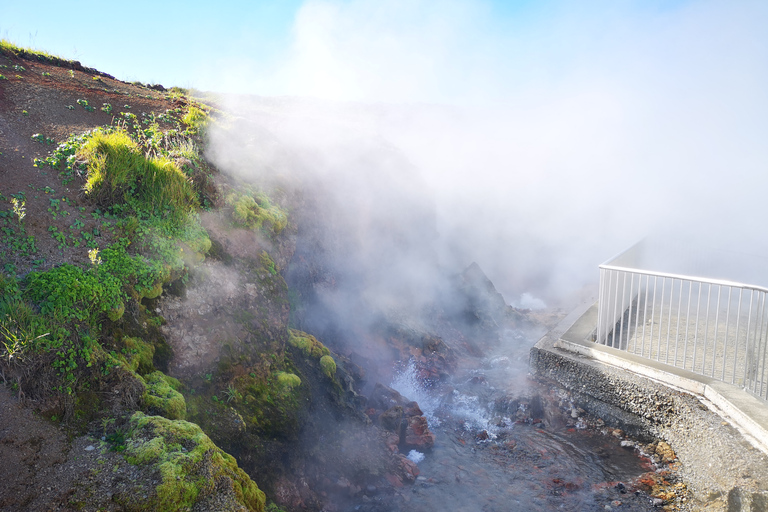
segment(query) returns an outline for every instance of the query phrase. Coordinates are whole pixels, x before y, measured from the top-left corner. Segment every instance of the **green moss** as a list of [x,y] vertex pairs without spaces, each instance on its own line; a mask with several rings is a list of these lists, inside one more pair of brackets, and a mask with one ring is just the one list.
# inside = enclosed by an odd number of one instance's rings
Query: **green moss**
[[108,310],[107,315],[110,320],[114,322],[120,319],[124,314],[125,308],[125,304],[121,301],[118,305],[113,307]]
[[329,355],[324,355],[320,360],[320,365],[322,370],[329,378],[333,379],[335,375],[336,371],[336,364],[334,359]]
[[143,505],[145,509],[166,512],[189,509],[216,491],[218,486],[228,482],[233,488],[237,503],[250,511],[263,512],[265,507],[265,495],[243,470],[239,468],[234,458],[217,447],[202,431],[198,425],[180,420],[171,420],[157,416],[147,416],[137,411],[130,419],[131,434],[126,443],[125,457],[128,462],[135,465],[151,465],[160,473],[161,482],[156,488],[156,492]]
[[275,275],[278,273],[277,265],[271,257],[266,251],[262,251],[259,257],[259,259],[262,265],[270,274]]
[[147,387],[144,399],[145,405],[149,410],[156,411],[169,419],[184,419],[186,416],[186,403],[183,395],[174,389],[174,385],[180,386],[178,380],[168,377],[158,370],[144,377]]
[[287,225],[287,213],[277,205],[273,205],[266,194],[259,192],[255,192],[247,188],[242,192],[230,193],[225,199],[226,204],[232,208],[232,218],[235,223],[244,227],[257,230],[264,229],[272,232],[277,236]]
[[[298,433],[304,415],[303,405],[308,394],[308,388],[304,386],[298,370],[289,365],[282,370],[253,371],[248,374],[240,376],[233,380],[231,388],[235,390],[238,398],[225,402],[233,407],[244,420],[246,427],[259,435],[282,438],[294,438]],[[218,403],[224,401],[220,397]]]
[[124,350],[125,358],[131,370],[140,374],[146,374],[153,371],[153,359],[155,351],[155,347],[139,338],[131,337],[124,337],[122,341],[124,345]]
[[324,356],[330,355],[330,351],[320,342],[313,336],[302,331],[294,329],[289,329],[289,343],[294,346],[302,350],[306,357],[312,357],[318,359]]
[[282,372],[277,372],[276,377],[278,385],[281,388],[286,392],[289,392],[295,388],[301,385],[301,379],[296,375],[292,373]]
[[152,299],[159,297],[162,293],[163,289],[163,282],[157,282],[154,286],[148,289],[143,289],[141,295],[141,296],[145,298]]

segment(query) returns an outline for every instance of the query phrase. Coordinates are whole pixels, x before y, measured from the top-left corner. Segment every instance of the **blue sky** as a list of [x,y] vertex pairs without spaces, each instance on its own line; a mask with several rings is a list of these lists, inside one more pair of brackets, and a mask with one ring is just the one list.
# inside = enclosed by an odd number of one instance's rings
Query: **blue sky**
[[[679,0],[576,2],[548,0],[485,1],[449,0],[242,1],[238,2],[185,1],[67,2],[44,0],[35,2],[8,1],[0,3],[0,36],[13,42],[77,60],[122,79],[229,92],[245,92],[269,95],[301,95],[370,100],[415,101],[447,101],[478,95],[477,89],[487,87],[493,97],[501,94],[495,89],[513,87],[526,75],[528,80],[555,80],[598,45],[601,29],[631,20],[634,28],[653,28],[690,3]],[[393,76],[402,72],[406,78],[377,86],[383,74]]]

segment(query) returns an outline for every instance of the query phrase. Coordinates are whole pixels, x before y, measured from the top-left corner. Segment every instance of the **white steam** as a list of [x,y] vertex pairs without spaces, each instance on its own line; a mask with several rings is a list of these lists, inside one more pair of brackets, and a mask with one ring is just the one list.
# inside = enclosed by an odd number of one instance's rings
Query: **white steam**
[[517,297],[527,290],[552,305],[597,279],[597,265],[662,226],[683,232],[694,228],[716,242],[722,232],[738,233],[739,243],[748,246],[762,238],[768,155],[768,33],[768,4],[760,2],[682,1],[668,7],[645,2],[549,3],[502,13],[498,4],[455,0],[450,2],[356,0],[305,2],[295,20],[293,42],[282,65],[268,75],[243,75],[260,88],[254,94],[294,95],[342,101],[262,100],[260,111],[280,140],[316,151],[319,176],[336,184],[346,197],[359,197],[375,176],[361,166],[351,181],[348,173],[334,174],[352,149],[362,152],[368,139],[395,147],[415,169],[386,184],[408,190],[410,176],[426,184],[437,211],[438,247],[441,264],[453,269],[476,260],[505,297]]

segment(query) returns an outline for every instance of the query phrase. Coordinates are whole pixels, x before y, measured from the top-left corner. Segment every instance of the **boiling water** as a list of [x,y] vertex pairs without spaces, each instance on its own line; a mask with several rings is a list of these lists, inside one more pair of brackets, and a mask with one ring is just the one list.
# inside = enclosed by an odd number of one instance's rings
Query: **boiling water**
[[[450,511],[602,511],[615,509],[625,511],[654,510],[647,496],[628,491],[630,481],[653,468],[648,460],[637,455],[634,450],[620,447],[620,440],[611,435],[580,428],[578,422],[557,427],[507,408],[500,411],[499,403],[518,404],[523,413],[532,403],[528,398],[553,393],[552,389],[538,389],[537,384],[527,379],[527,354],[537,335],[517,331],[507,333],[503,351],[490,358],[465,362],[451,382],[434,388],[426,388],[418,381],[413,367],[408,366],[395,377],[391,385],[405,396],[418,402],[436,436],[435,447],[423,453],[413,451],[407,455],[418,464],[421,473],[415,483],[397,490],[394,495],[369,496],[349,509],[360,511],[404,510],[417,512]],[[552,417],[553,411],[545,411],[544,416]]]

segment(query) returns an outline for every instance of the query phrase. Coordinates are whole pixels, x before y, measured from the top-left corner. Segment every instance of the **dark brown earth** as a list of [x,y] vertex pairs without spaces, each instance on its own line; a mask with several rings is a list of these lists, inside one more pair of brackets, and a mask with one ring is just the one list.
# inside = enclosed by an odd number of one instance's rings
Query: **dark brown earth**
[[[88,249],[83,245],[61,249],[49,230],[52,226],[67,234],[92,230],[101,226],[91,215],[96,207],[82,200],[83,177],[77,177],[65,186],[60,176],[48,166],[34,167],[34,158],[44,159],[72,134],[80,134],[97,127],[118,123],[120,112],[131,112],[140,118],[151,113],[159,114],[180,106],[182,100],[174,100],[170,95],[143,86],[126,83],[96,72],[90,73],[49,64],[0,54],[0,73],[7,78],[0,81],[0,192],[3,196],[0,209],[9,210],[11,194],[23,193],[26,198],[26,215],[24,222],[27,234],[35,237],[36,252],[26,257],[12,251],[7,252],[3,264],[13,264],[21,276],[33,268],[46,269],[65,261],[86,262]],[[109,232],[102,231],[97,241],[100,249],[111,242]],[[51,199],[58,199],[60,211],[53,217]],[[38,133],[51,142],[38,142],[31,137]],[[77,218],[85,225],[78,229],[69,229]],[[100,110],[108,102],[113,108],[111,114]],[[77,100],[86,100],[93,111],[86,110]],[[0,240],[0,251],[4,248]]]

